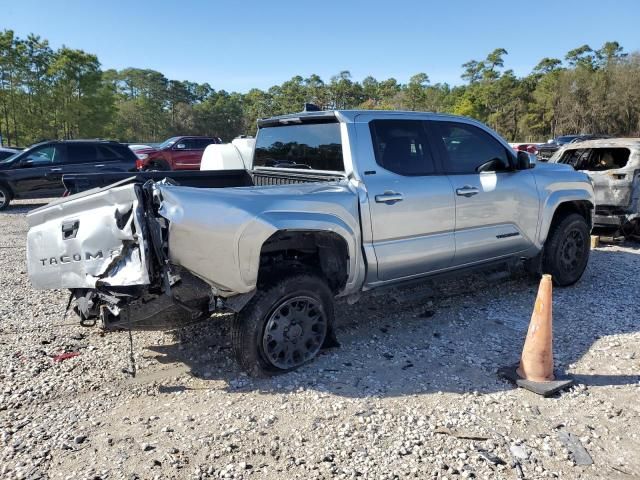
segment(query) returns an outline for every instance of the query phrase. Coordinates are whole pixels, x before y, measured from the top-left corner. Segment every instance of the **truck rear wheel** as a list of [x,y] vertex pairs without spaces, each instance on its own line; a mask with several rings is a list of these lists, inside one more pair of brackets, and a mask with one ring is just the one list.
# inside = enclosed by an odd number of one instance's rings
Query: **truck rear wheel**
[[253,376],[266,376],[293,370],[314,358],[318,353],[326,340],[333,320],[333,295],[326,282],[317,275],[310,273],[296,273],[279,279],[257,293],[242,311],[237,315],[232,327],[232,343],[235,356],[242,369]]
[[5,187],[1,185],[0,186],[0,211],[5,209],[9,206],[11,199],[11,194],[9,190]]
[[568,286],[577,282],[581,277],[587,265],[590,252],[590,235],[589,228],[585,219],[581,214],[573,213],[557,220],[552,226],[544,248],[542,265],[543,273],[548,273],[552,275],[554,284],[560,286]]

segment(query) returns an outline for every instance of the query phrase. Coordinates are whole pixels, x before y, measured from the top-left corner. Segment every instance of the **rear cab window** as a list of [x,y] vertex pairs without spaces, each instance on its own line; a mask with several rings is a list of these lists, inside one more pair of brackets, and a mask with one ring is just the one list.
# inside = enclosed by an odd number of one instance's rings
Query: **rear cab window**
[[253,168],[277,168],[339,172],[344,172],[344,166],[340,124],[336,122],[306,123],[276,126],[267,126],[259,129],[256,141]]

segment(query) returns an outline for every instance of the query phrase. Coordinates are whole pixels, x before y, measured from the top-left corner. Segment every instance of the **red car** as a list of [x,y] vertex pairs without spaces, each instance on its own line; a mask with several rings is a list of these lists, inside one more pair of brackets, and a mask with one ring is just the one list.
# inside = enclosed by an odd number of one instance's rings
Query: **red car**
[[135,153],[138,158],[136,165],[139,170],[199,170],[203,153],[206,147],[211,144],[221,143],[221,139],[214,137],[183,136],[169,138],[155,148],[136,148]]

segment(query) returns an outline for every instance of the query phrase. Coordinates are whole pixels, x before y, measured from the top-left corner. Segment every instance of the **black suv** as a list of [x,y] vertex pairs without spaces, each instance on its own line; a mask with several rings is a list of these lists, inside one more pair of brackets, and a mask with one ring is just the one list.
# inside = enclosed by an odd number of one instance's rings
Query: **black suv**
[[53,197],[62,195],[65,190],[62,181],[63,174],[78,173],[116,172],[136,171],[136,155],[126,146],[117,142],[100,140],[71,140],[67,141],[49,141],[36,144],[0,162],[0,210],[6,209],[12,199],[24,199]]

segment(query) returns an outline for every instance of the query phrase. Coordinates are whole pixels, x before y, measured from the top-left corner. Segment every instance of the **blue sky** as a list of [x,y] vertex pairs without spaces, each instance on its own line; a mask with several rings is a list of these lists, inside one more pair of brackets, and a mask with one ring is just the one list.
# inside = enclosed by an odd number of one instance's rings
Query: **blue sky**
[[54,48],[64,45],[97,54],[104,68],[138,67],[156,69],[172,79],[208,82],[213,88],[244,92],[253,87],[266,88],[284,81],[297,74],[304,76],[317,73],[326,81],[341,70],[350,70],[354,78],[360,80],[370,74],[379,79],[394,77],[402,83],[418,72],[427,72],[432,82],[460,83],[461,64],[471,59],[483,59],[493,48],[502,47],[507,50],[506,65],[520,75],[528,73],[542,57],[563,57],[568,50],[586,43],[595,49],[608,40],[618,40],[627,51],[640,50],[640,1],[615,0],[607,2],[587,0],[553,1],[444,0],[439,2],[399,0],[339,1],[330,0],[312,1],[245,0],[239,1],[97,0],[0,0],[0,29],[13,29],[21,38],[32,32],[48,39]]

